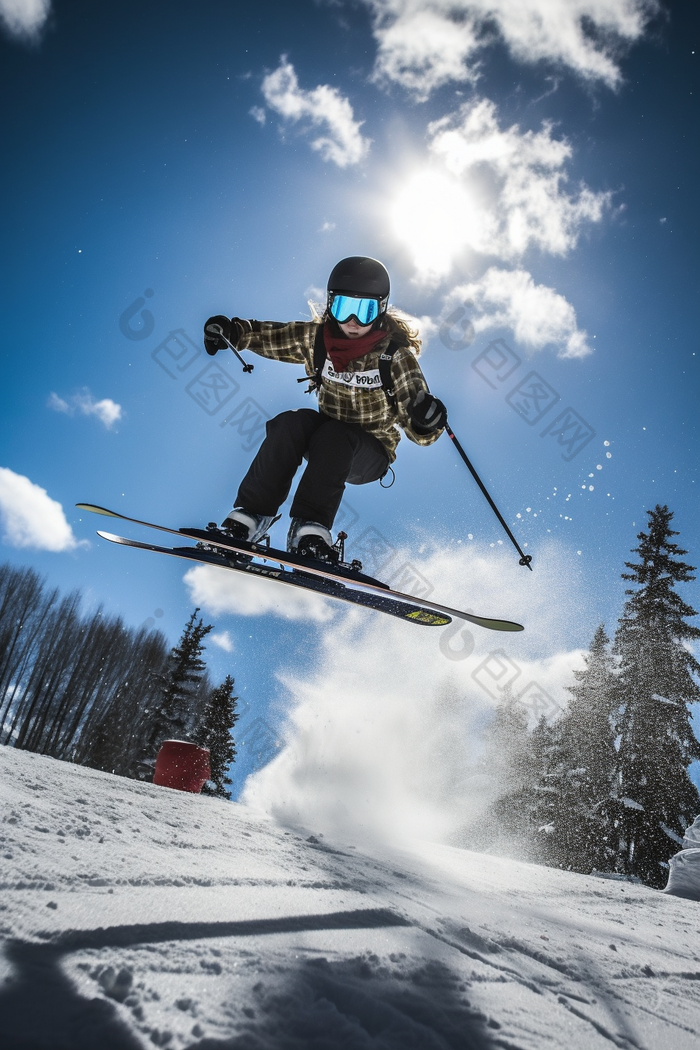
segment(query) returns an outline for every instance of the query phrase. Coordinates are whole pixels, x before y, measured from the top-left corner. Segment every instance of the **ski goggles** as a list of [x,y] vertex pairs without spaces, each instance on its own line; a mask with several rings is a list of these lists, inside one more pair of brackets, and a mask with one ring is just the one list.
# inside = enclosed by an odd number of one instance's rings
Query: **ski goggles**
[[339,324],[343,324],[354,318],[360,326],[370,325],[380,314],[380,301],[376,298],[348,296],[341,294],[332,295],[330,306],[330,313]]

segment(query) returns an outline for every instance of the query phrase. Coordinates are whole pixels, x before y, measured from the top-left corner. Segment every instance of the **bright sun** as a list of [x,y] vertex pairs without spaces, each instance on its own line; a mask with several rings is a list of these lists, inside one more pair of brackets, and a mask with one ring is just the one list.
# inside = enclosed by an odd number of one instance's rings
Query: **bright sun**
[[451,176],[431,170],[424,170],[413,175],[400,191],[391,209],[391,219],[394,232],[410,251],[421,277],[427,280],[438,279],[448,273],[456,256],[467,247],[476,245],[483,220],[466,188]]

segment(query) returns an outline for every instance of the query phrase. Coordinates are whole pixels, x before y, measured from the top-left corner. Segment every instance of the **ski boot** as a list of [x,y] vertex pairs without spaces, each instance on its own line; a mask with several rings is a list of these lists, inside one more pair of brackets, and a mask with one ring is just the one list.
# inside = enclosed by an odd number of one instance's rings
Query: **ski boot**
[[[215,522],[210,522],[207,526],[207,530],[217,534],[217,537],[234,542],[241,540],[247,543],[257,543],[265,539],[269,547],[269,538],[268,531],[271,525],[276,521],[277,517],[258,514],[246,511],[241,508],[234,508],[219,527]],[[253,560],[252,555],[232,552],[229,560],[234,564],[249,563]],[[198,547],[221,554],[221,548],[212,548],[205,543],[197,543]]]
[[265,536],[273,523],[277,520],[275,516],[258,514],[247,511],[242,508],[234,508],[221,524],[221,530],[227,533],[230,537],[243,540],[250,543],[257,543]]
[[339,558],[339,553],[333,544],[332,536],[329,530],[319,523],[298,518],[292,518],[287,538],[287,552],[296,553],[302,557],[317,560],[332,565],[337,565]]

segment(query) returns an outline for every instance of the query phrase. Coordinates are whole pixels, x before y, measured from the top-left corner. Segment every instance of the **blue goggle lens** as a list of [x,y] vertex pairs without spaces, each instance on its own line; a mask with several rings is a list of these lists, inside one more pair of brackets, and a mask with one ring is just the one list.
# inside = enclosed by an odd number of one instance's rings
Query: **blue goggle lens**
[[353,316],[361,326],[369,325],[379,316],[379,304],[377,299],[353,297],[339,294],[333,297],[330,307],[330,312],[339,324],[347,323]]

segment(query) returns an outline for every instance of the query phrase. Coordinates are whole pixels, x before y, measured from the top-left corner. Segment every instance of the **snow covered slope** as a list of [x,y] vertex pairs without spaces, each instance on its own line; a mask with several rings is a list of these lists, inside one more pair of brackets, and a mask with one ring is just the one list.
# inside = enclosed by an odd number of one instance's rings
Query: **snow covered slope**
[[0,751],[1,842],[0,847],[0,929],[5,944],[0,969],[0,1045],[6,1050],[129,1050],[152,1045],[207,1050],[418,1048],[576,1048],[633,1047],[698,1050],[700,1035],[700,904],[663,895],[635,884],[565,873],[423,842],[407,848],[361,849],[283,828],[239,805],[149,786],[3,747]]

